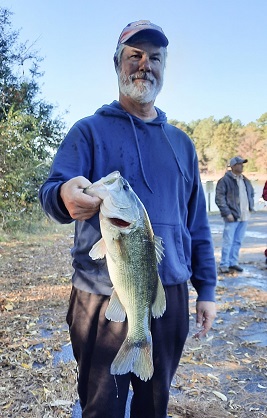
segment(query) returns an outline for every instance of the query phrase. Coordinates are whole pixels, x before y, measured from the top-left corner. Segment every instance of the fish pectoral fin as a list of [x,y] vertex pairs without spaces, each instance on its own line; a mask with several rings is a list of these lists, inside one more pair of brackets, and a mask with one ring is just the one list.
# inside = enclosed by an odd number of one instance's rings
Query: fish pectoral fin
[[94,244],[89,253],[89,255],[93,260],[100,259],[104,258],[107,252],[107,250],[105,242],[103,238],[102,237],[99,241]]
[[121,302],[118,296],[116,291],[114,290],[111,296],[108,307],[107,308],[105,314],[106,318],[115,322],[121,322],[125,321],[126,315],[126,313],[124,307]]
[[151,310],[152,315],[154,318],[158,318],[162,316],[164,313],[166,309],[166,299],[165,292],[160,278],[158,275],[158,279],[157,290],[155,300],[152,305]]
[[164,252],[163,241],[161,237],[154,235],[154,240],[156,255],[157,262],[159,263],[161,262],[164,255]]
[[125,374],[131,372],[133,373],[142,380],[146,381],[152,377],[154,371],[152,355],[152,337],[150,332],[146,340],[140,342],[136,341],[132,341],[128,336],[123,343],[111,365],[110,371],[112,375],[120,375]]

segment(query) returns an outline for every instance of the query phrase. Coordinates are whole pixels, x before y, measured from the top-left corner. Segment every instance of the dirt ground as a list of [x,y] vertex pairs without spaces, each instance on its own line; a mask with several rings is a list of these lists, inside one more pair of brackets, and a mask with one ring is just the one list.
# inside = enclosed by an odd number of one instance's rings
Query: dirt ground
[[[70,250],[73,239],[72,226],[54,226],[52,232],[50,227],[39,234],[0,242],[0,393],[0,417],[33,417],[38,418],[71,417],[73,405],[77,399],[76,388],[76,366],[75,361],[55,362],[55,357],[69,341],[68,331],[65,320],[71,284],[71,265]],[[240,262],[245,267],[243,274],[218,275],[218,287],[217,292],[218,314],[212,330],[204,340],[196,340],[192,337],[195,330],[195,291],[190,287],[191,328],[182,359],[172,386],[169,413],[174,418],[184,418],[267,417],[267,366],[266,359],[267,331],[266,327],[267,317],[267,272],[263,253],[267,242],[263,239],[253,235],[246,237],[241,253]],[[216,260],[219,261],[221,237],[219,216],[210,214],[210,220],[214,241]],[[267,234],[267,212],[263,211],[250,221],[249,230]]]
[[[170,405],[170,411],[173,417],[208,418],[242,417],[267,417],[267,358],[266,354],[267,340],[267,271],[265,262],[264,251],[267,246],[267,211],[254,213],[249,222],[247,233],[240,252],[240,263],[244,269],[243,273],[235,273],[223,275],[218,272],[217,301],[217,315],[212,330],[206,339],[197,341],[192,336],[195,331],[195,293],[191,286],[191,332],[186,344],[183,357],[177,372]],[[219,214],[211,214],[209,218],[213,239],[217,264],[220,260],[223,225]]]

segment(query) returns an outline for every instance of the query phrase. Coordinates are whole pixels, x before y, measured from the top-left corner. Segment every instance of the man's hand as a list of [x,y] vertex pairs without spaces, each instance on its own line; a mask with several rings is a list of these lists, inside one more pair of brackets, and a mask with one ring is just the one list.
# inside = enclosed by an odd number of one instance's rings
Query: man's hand
[[231,214],[229,214],[229,216],[228,214],[226,218],[228,222],[234,222],[235,220],[233,215]]
[[196,324],[198,329],[199,327],[199,331],[193,336],[196,338],[200,338],[206,335],[207,333],[210,329],[212,325],[213,321],[216,316],[216,309],[215,302],[207,301],[198,301],[196,304]]
[[63,201],[65,206],[69,213],[72,218],[76,220],[82,221],[90,218],[98,212],[101,201],[102,200],[96,197],[92,197],[82,192],[85,188],[91,185],[90,181],[84,177],[79,176],[69,180],[61,186],[60,191],[60,195]]

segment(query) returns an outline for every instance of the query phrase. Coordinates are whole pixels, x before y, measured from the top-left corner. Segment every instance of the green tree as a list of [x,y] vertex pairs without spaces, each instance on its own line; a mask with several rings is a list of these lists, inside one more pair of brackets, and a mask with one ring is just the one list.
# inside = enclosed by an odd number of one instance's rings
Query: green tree
[[237,154],[243,157],[248,159],[248,163],[246,165],[246,170],[251,172],[253,171],[257,171],[257,161],[259,154],[259,146],[261,141],[260,136],[260,132],[256,127],[255,123],[251,123],[246,126],[240,129],[239,140],[239,145],[237,149]]
[[211,157],[209,154],[212,149],[213,137],[217,124],[212,116],[202,120],[195,126],[192,136],[196,146],[196,150],[198,155],[200,169],[202,172],[208,170],[209,162]]
[[60,116],[53,118],[54,106],[42,100],[38,80],[42,75],[39,70],[40,59],[27,43],[18,43],[19,32],[13,31],[11,27],[10,17],[11,13],[6,9],[0,7],[0,217],[3,228],[7,228],[20,220],[23,214],[32,215],[38,206],[38,189],[46,176],[55,150],[64,136],[64,124]]
[[267,112],[263,114],[262,114],[259,119],[257,119],[256,123],[258,128],[261,129],[262,129],[266,132],[264,133],[267,134]]
[[256,124],[257,130],[260,134],[259,141],[257,144],[257,169],[263,173],[266,173],[267,150],[267,112],[262,114],[260,118],[256,120]]
[[217,127],[214,132],[213,141],[214,146],[216,150],[216,154],[214,156],[214,164],[218,170],[225,169],[230,159],[237,154],[239,143],[239,131],[242,125],[239,120],[232,122],[232,119],[228,116],[227,116],[220,120]]
[[180,129],[185,132],[188,136],[191,136],[192,134],[192,130],[189,125],[184,122],[176,120],[177,119],[170,119],[172,120],[168,120],[168,124],[169,123]]

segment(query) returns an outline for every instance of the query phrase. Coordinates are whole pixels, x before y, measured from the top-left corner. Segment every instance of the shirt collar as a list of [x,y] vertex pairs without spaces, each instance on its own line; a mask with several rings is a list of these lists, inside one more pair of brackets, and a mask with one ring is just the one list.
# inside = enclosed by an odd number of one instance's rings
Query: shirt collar
[[235,179],[243,179],[243,174],[242,173],[239,175],[234,174],[231,170],[232,177]]

